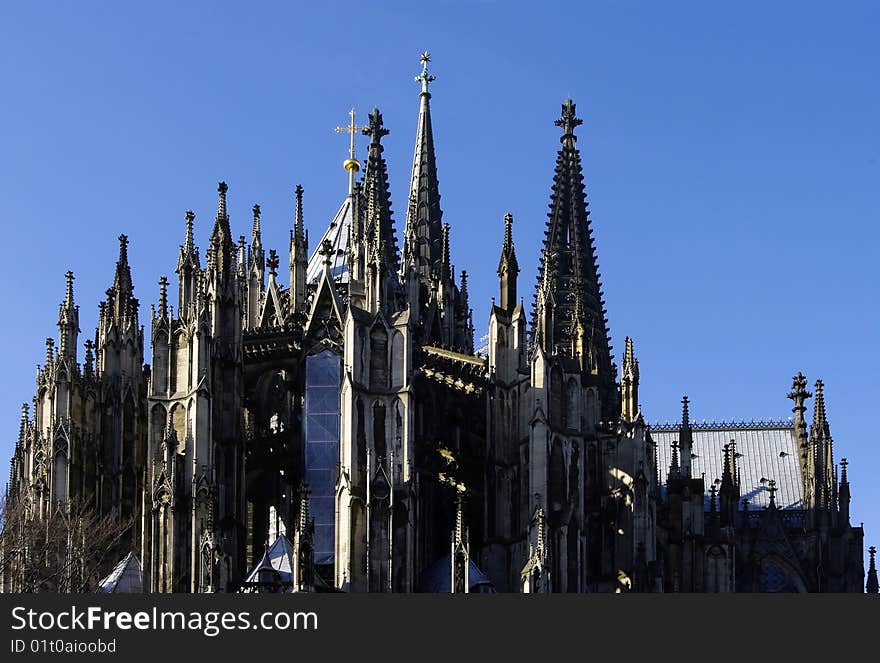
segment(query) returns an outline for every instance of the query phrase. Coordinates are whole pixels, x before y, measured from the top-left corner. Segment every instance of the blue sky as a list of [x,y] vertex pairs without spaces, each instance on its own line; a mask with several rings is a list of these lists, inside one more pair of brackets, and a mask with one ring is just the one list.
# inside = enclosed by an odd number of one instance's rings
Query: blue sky
[[634,337],[642,375],[641,403],[648,420],[677,418],[682,394],[688,394],[696,419],[788,417],[791,404],[785,397],[796,371],[824,379],[836,458],[849,457],[853,520],[867,525],[866,544],[880,542],[880,489],[871,474],[880,461],[875,416],[880,372],[877,245],[880,93],[879,7],[876,3],[760,2],[583,2],[538,7],[537,3],[303,3],[141,3],[122,8],[99,2],[31,3],[0,6],[0,208],[5,247],[0,265],[1,346],[6,349],[0,395],[0,450],[8,458],[16,439],[20,403],[32,398],[35,365],[44,359],[44,337],[53,335],[67,268],[75,272],[83,340],[94,333],[98,299],[111,283],[119,233],[127,233],[142,323],[158,294],[158,277],[173,274],[186,208],[195,210],[197,241],[204,250],[216,207],[216,182],[227,180],[233,231],[248,234],[253,203],[263,209],[264,243],[285,255],[296,183],[305,186],[305,224],[316,239],[346,194],[346,140],[332,131],[354,105],[362,116],[378,105],[391,132],[385,141],[398,231],[402,230],[418,107],[418,54],[428,48],[433,58],[432,108],[444,218],[451,223],[454,265],[468,270],[475,325],[484,333],[506,211],[513,214],[522,293],[531,301],[559,132],[553,124],[563,100],[571,95],[584,122],[578,133],[617,358],[626,334]]

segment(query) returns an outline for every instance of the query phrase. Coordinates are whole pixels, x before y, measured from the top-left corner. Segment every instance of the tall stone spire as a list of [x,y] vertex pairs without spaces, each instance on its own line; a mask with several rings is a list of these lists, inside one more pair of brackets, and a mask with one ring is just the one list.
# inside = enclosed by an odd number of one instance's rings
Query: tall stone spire
[[416,79],[421,85],[419,114],[404,238],[404,254],[406,258],[422,277],[428,279],[442,257],[442,217],[430,108],[430,94],[427,87],[436,78],[427,72],[430,55],[426,52],[421,55],[422,71]]
[[532,318],[532,336],[547,354],[568,351],[576,346],[576,335],[583,333],[590,370],[598,375],[604,416],[613,416],[609,406],[616,401],[615,375],[612,367],[610,342],[600,278],[590,223],[580,153],[576,146],[575,128],[583,122],[575,114],[575,105],[569,98],[562,106],[562,114],[555,124],[562,128],[561,147],[558,152]]
[[512,233],[513,216],[509,213],[504,215],[505,230],[500,259],[497,271],[500,282],[499,304],[502,309],[510,312],[517,306],[517,278],[520,270],[517,261]]

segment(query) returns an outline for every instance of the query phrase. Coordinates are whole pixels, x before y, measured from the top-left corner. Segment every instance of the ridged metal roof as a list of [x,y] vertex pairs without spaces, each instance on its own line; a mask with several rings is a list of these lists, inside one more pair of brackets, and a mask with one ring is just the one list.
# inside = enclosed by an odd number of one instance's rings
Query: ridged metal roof
[[348,282],[348,258],[351,226],[354,211],[353,196],[349,195],[345,199],[323,235],[314,248],[307,267],[307,283],[315,283],[322,273],[324,256],[320,254],[324,240],[330,240],[332,252],[331,258],[330,273],[333,278],[337,278],[344,282]]
[[[737,464],[740,475],[741,510],[743,499],[749,499],[750,508],[761,508],[769,504],[768,481],[775,480],[777,489],[776,502],[778,509],[803,509],[803,492],[794,427],[786,422],[747,425],[742,424],[724,425],[694,425],[691,467],[691,475],[696,478],[705,475],[707,509],[709,502],[709,489],[714,481],[721,478],[723,466],[723,446],[733,440],[736,444]],[[651,435],[657,445],[661,482],[665,484],[671,461],[671,443],[679,439],[678,425],[664,425],[651,428]]]

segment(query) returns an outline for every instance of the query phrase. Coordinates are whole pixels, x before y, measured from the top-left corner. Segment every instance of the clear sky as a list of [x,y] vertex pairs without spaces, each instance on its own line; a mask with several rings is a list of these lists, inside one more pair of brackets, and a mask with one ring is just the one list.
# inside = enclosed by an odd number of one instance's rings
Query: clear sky
[[8,459],[17,435],[20,404],[33,396],[35,365],[44,361],[44,337],[54,334],[66,269],[75,271],[83,340],[94,333],[98,301],[111,283],[120,232],[128,233],[134,280],[145,325],[163,273],[172,277],[187,208],[196,211],[197,244],[205,248],[216,208],[216,182],[227,181],[233,232],[249,234],[252,204],[263,206],[264,243],[285,257],[296,183],[304,185],[306,225],[315,241],[346,194],[347,140],[331,131],[354,105],[364,118],[371,107],[379,106],[392,133],[385,140],[398,233],[402,230],[417,117],[419,54],[427,48],[433,59],[432,107],[444,219],[451,223],[453,262],[467,271],[478,336],[484,334],[506,211],[513,213],[522,292],[531,303],[559,133],[553,123],[566,96],[572,96],[584,123],[578,132],[617,360],[626,334],[634,337],[642,375],[641,402],[647,420],[677,419],[686,393],[695,419],[788,417],[792,405],[786,398],[794,372],[824,378],[836,459],[849,457],[853,521],[866,523],[866,543],[880,544],[880,487],[872,475],[880,464],[877,406],[880,389],[877,232],[880,173],[880,4],[873,2],[567,2],[301,3],[114,3],[84,1],[4,3],[0,7],[0,212],[5,243],[0,268],[4,380],[0,384],[0,452]]

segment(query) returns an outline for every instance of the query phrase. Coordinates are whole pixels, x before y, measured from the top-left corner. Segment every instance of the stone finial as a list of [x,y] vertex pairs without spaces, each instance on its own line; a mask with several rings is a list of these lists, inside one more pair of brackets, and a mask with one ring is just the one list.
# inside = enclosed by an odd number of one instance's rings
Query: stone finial
[[562,140],[571,139],[576,139],[574,132],[575,128],[584,122],[576,116],[576,105],[569,97],[562,105],[562,110],[561,117],[555,121],[555,125],[561,127],[563,131]]
[[217,216],[219,220],[227,217],[227,211],[226,196],[228,189],[228,187],[224,180],[218,183],[218,209]]

